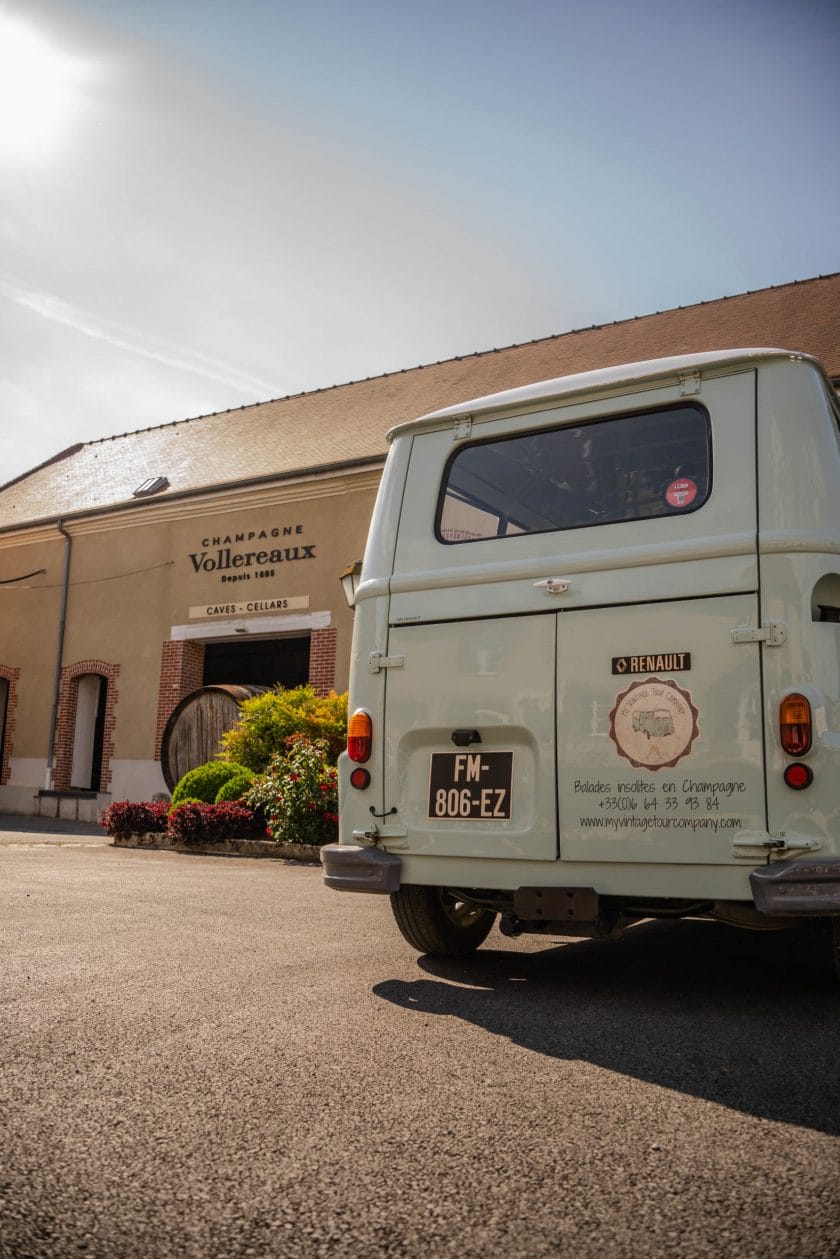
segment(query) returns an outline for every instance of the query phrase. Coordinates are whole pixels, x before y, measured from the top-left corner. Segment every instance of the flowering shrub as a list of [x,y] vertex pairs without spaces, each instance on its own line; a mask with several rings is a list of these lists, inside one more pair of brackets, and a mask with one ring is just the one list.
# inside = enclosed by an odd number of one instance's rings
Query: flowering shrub
[[345,743],[347,718],[347,694],[319,695],[310,684],[287,689],[280,687],[243,701],[237,726],[221,736],[222,754],[226,761],[232,761],[257,773],[264,773],[274,755],[285,754],[287,738],[303,734],[310,740],[326,740],[327,760],[334,764]]
[[168,832],[186,844],[235,838],[257,838],[264,834],[264,827],[261,819],[254,809],[235,803],[210,804],[196,803],[183,803],[173,808],[169,815]]
[[99,823],[110,836],[124,838],[137,834],[165,832],[167,828],[169,806],[168,802],[139,802],[121,801],[113,803],[99,815]]
[[269,834],[278,842],[320,845],[337,838],[338,807],[337,770],[330,760],[329,741],[297,735],[288,739],[285,752],[273,755],[265,774],[254,785],[246,798],[247,802],[260,810],[267,820]]

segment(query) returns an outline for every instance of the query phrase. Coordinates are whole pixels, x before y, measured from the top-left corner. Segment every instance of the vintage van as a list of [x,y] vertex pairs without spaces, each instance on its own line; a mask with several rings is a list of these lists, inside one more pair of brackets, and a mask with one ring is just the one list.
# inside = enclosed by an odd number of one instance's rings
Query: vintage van
[[648,917],[708,916],[748,928],[778,928],[821,919],[837,952],[840,920],[840,415],[837,398],[820,364],[803,353],[749,348],[635,363],[548,381],[447,408],[394,429],[356,595],[348,747],[340,762],[340,842],[322,850],[325,882],[336,890],[389,893],[397,924],[412,945],[423,952],[459,955],[484,941],[497,914],[505,934],[606,935]]

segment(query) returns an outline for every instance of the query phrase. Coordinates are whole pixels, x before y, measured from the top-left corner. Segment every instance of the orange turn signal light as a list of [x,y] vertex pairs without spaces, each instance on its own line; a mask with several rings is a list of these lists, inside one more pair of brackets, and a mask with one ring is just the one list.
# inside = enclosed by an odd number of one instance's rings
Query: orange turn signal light
[[370,758],[372,747],[372,723],[370,715],[363,710],[357,710],[348,718],[347,739],[347,752],[350,759],[358,763],[364,763]]
[[812,719],[810,703],[804,695],[797,693],[788,694],[781,702],[779,718],[780,739],[782,747],[787,754],[793,756],[803,756],[810,750],[812,742]]

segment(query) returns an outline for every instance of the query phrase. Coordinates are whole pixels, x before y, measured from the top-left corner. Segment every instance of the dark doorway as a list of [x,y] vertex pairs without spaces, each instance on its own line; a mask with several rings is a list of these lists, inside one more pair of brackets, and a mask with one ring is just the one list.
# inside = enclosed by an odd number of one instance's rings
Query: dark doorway
[[203,685],[231,684],[294,687],[308,682],[309,672],[310,639],[308,635],[303,637],[244,641],[211,642],[205,644]]
[[99,693],[94,727],[93,748],[90,789],[99,793],[101,787],[102,766],[103,758],[105,722],[108,684],[106,679],[102,677]]

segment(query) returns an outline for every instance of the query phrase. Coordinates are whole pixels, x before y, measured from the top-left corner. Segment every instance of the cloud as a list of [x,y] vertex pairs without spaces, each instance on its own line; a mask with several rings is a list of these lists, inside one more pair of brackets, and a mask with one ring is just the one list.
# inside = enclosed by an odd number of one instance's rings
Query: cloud
[[248,393],[255,392],[267,396],[272,388],[268,382],[238,370],[234,365],[151,336],[127,325],[99,317],[50,293],[29,288],[4,277],[0,277],[0,295],[10,301],[30,309],[44,318],[73,329],[83,335],[100,340],[130,353]]

